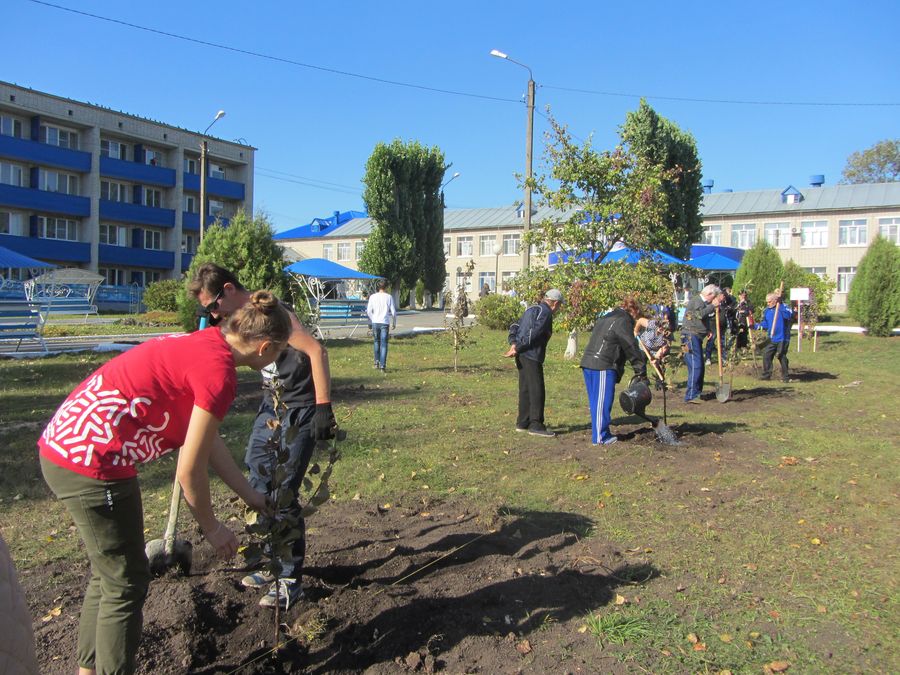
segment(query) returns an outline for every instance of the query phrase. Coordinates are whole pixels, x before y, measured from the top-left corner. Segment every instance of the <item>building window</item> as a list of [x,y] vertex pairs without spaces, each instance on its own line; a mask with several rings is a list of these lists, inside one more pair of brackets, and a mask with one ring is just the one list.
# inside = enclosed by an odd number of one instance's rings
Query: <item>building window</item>
[[70,241],[78,241],[77,221],[69,219],[39,216],[38,221],[38,238],[65,240]]
[[23,138],[23,126],[21,120],[15,118],[4,114],[0,116],[0,135],[11,136],[17,138]]
[[4,211],[0,211],[0,234],[18,236],[24,235],[24,219],[23,214],[14,212]]
[[333,251],[333,244],[323,244],[322,251],[322,257],[326,260],[332,260],[334,256]]
[[825,279],[826,273],[826,267],[822,266],[816,267],[808,267],[802,268],[807,272],[815,274],[821,279]]
[[144,162],[146,165],[163,167],[163,153],[157,150],[151,149],[145,149],[144,154]]
[[127,285],[126,278],[126,270],[117,268],[106,268],[102,267],[98,269],[98,273],[104,277],[104,284],[112,286],[122,286]]
[[226,177],[226,169],[224,166],[215,164],[210,164],[210,177],[224,180]]
[[494,255],[493,247],[496,243],[496,235],[479,235],[479,256],[490,256]]
[[0,183],[20,187],[25,187],[24,179],[25,172],[22,166],[6,162],[0,161]]
[[365,246],[365,241],[356,241],[355,244],[355,256],[356,260],[360,260]]
[[744,224],[733,224],[731,231],[731,246],[743,249],[750,249],[756,244],[756,228],[755,224],[749,223]]
[[473,283],[472,274],[468,274],[464,272],[457,272],[456,283],[456,289],[463,287],[464,292],[468,293],[472,293],[472,285]]
[[803,221],[801,224],[801,247],[810,248],[823,248],[828,246],[828,236],[827,221]]
[[144,248],[151,250],[162,250],[162,231],[145,229],[144,232]]
[[451,249],[451,237],[444,237],[443,240],[444,252],[445,258],[449,258]]
[[194,254],[196,251],[196,245],[194,236],[189,234],[182,234],[181,251],[183,253],[190,254]]
[[69,149],[77,150],[79,145],[77,132],[59,127],[47,125],[40,126],[40,141],[47,144]]
[[162,194],[161,190],[148,188],[144,188],[143,192],[144,198],[144,205],[149,207],[160,208],[162,204]]
[[857,268],[855,266],[851,267],[838,267],[837,276],[837,293],[848,293],[852,284],[852,281],[856,273]]
[[496,277],[495,272],[480,272],[478,279],[478,283],[479,293],[486,283],[491,292],[496,292]]
[[215,217],[222,215],[225,209],[225,205],[224,201],[211,199],[209,201],[209,215]]
[[151,283],[159,282],[162,278],[161,272],[157,271],[146,271],[145,274],[145,278],[148,284]]
[[786,249],[790,247],[790,240],[791,234],[789,224],[785,222],[779,222],[775,223],[766,223],[764,226],[764,232],[765,240],[776,249]]
[[461,236],[457,238],[457,257],[473,257],[473,237],[469,236]]
[[350,261],[351,260],[350,256],[351,246],[349,242],[343,242],[337,244],[337,261],[342,262]]
[[184,165],[183,169],[185,173],[197,175],[199,174],[198,165],[198,160],[194,159],[184,158]]
[[863,246],[867,245],[867,223],[866,219],[857,219],[853,220],[839,220],[839,246]]
[[194,196],[188,195],[184,195],[184,211],[190,213],[199,213],[198,198]]
[[127,234],[126,228],[117,225],[101,223],[99,227],[99,243],[104,244],[118,246],[127,246],[126,238]]
[[101,199],[115,202],[130,203],[131,190],[131,186],[126,184],[112,181],[101,181],[101,188],[100,197]]
[[520,251],[520,234],[505,234],[503,237],[502,251],[504,255],[519,255]]
[[717,246],[721,245],[721,232],[722,228],[721,225],[703,225],[702,243],[706,245],[713,245]]
[[121,160],[127,160],[127,145],[116,141],[105,139],[101,139],[101,155]]
[[46,191],[74,195],[78,195],[78,176],[73,174],[69,174],[53,171],[39,170],[39,189]]
[[900,218],[879,218],[879,235],[892,242],[896,245],[900,245]]

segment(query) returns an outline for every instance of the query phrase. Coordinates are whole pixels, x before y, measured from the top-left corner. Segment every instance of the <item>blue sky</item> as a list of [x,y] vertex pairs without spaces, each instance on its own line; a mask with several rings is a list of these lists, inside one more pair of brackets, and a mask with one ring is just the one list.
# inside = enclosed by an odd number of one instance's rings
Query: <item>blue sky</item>
[[[505,206],[522,198],[514,175],[524,168],[527,71],[488,54],[495,47],[533,69],[538,113],[550,111],[580,139],[594,133],[594,146],[603,150],[616,144],[618,127],[643,94],[657,111],[696,136],[705,178],[715,179],[715,189],[747,190],[807,185],[810,174],[825,174],[827,185],[837,182],[849,153],[900,135],[900,57],[896,45],[900,6],[896,0],[738,3],[562,1],[350,2],[255,2],[52,0],[55,4],[156,30],[273,57],[267,59],[203,45],[65,11],[27,0],[7,0],[3,13],[4,54],[0,80],[202,131],[220,108],[228,112],[209,132],[226,139],[241,139],[256,147],[255,208],[266,211],[279,231],[335,211],[363,208],[361,177],[374,145],[398,138],[439,146],[460,176],[445,189],[448,208]],[[540,171],[546,118],[535,115],[535,169]],[[456,95],[385,83],[367,77],[468,94]],[[275,60],[277,58],[366,77],[354,77]],[[796,102],[893,105],[789,105]],[[736,104],[673,99],[736,100]]]

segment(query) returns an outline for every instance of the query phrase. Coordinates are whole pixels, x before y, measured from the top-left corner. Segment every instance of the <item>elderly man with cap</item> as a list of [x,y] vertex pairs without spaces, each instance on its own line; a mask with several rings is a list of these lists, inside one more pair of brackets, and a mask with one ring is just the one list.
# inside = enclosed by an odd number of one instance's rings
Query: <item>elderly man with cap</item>
[[515,357],[519,381],[519,398],[516,431],[527,432],[532,435],[553,438],[556,434],[546,428],[544,421],[545,390],[543,370],[547,344],[552,334],[553,315],[557,312],[563,303],[563,295],[558,289],[550,289],[545,294],[542,301],[528,308],[519,320],[517,329],[511,335],[511,346],[504,356]]
[[681,332],[685,363],[687,364],[688,378],[685,399],[686,403],[700,403],[700,397],[703,388],[705,371],[702,339],[711,332],[710,323],[715,321],[715,311],[720,301],[721,290],[714,283],[704,287],[698,296],[694,296],[687,304]]

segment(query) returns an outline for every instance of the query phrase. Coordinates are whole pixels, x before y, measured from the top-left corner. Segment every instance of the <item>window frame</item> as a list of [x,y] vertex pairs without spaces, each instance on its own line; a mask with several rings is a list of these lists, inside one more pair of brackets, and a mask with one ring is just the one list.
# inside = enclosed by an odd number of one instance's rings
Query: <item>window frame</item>
[[365,240],[360,240],[355,242],[354,249],[355,260],[360,260],[365,246]]
[[[864,247],[868,245],[868,222],[866,218],[860,219],[846,219],[838,221],[838,247]],[[856,240],[852,242],[843,241],[845,238],[845,233],[849,235],[851,233],[856,235],[852,237],[847,238]]]
[[160,251],[164,250],[163,234],[160,230],[156,230],[147,228],[143,230],[143,247],[145,250]]
[[338,242],[335,247],[336,257],[336,262],[347,262],[351,261],[350,255],[351,251],[351,242]]
[[323,243],[322,248],[322,255],[323,259],[328,260],[334,260],[334,247],[332,243]]
[[858,270],[858,266],[840,266],[837,268],[836,287],[836,293],[849,293],[854,278]]
[[479,257],[490,257],[494,255],[493,248],[497,243],[497,239],[495,234],[491,234],[487,235],[479,235]]
[[[457,253],[456,257],[473,257],[474,253],[474,240],[472,236],[457,236],[457,245],[456,249]],[[464,253],[464,248],[468,248],[468,253]]]
[[[17,187],[26,187],[27,168],[14,162],[0,160],[0,184],[10,185]],[[3,174],[5,168],[8,172],[11,181],[3,180]],[[18,182],[11,182],[13,175],[17,170],[18,174]]]
[[[801,235],[801,248],[828,248],[828,220],[811,220],[809,221],[801,221],[800,227]],[[816,244],[812,243],[807,243],[807,239],[814,234],[821,234],[821,237],[812,237],[816,240],[821,239],[821,243]]]
[[[702,228],[702,233],[701,240],[703,245],[721,246],[722,234],[722,223],[717,224],[703,225]],[[711,236],[715,233],[715,237]]]
[[[106,223],[100,222],[98,232],[98,244],[125,247],[127,246],[127,228],[121,225],[110,223]],[[110,241],[110,234],[115,232],[115,242]]]
[[[892,242],[896,245],[900,245],[900,217],[884,217],[878,219],[878,235]],[[885,234],[885,228],[893,229],[893,233]]]
[[[780,250],[789,249],[791,244],[791,228],[789,222],[778,221],[780,222],[767,222],[763,224],[764,240],[775,248]],[[776,234],[774,242],[769,235],[770,231],[774,231]],[[780,243],[782,232],[784,241]]]
[[502,256],[517,256],[521,254],[521,235],[518,233],[508,233],[502,235]]
[[[79,241],[78,236],[78,221],[73,219],[61,218],[53,216],[38,216],[38,238],[63,241]],[[53,236],[48,236],[48,225],[52,222],[53,228]],[[65,229],[65,236],[62,237],[58,236],[60,225]]]
[[731,226],[731,247],[735,248],[739,248],[743,250],[749,250],[755,245],[758,234],[758,229],[755,223],[733,223]]
[[149,188],[145,187],[142,191],[143,195],[142,200],[144,206],[154,208],[162,208],[162,190],[154,188]]

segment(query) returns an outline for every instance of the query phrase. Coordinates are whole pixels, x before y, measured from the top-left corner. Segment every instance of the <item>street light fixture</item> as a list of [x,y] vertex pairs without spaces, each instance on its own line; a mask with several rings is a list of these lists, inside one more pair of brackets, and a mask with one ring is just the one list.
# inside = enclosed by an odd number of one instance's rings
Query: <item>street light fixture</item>
[[[205,231],[207,212],[206,192],[207,190],[207,166],[208,144],[205,138],[201,143],[200,150],[200,231],[200,241],[202,241]],[[224,110],[219,110],[210,124],[207,126],[202,135],[205,136],[211,127],[226,114]]]
[[[531,186],[532,170],[533,127],[535,96],[535,84],[530,67],[509,57],[506,53],[493,49],[489,55],[503,59],[525,68],[529,74],[527,102],[526,159],[525,190],[524,217],[523,232],[527,235],[531,228],[532,202]],[[528,269],[530,262],[530,246],[523,244],[522,254],[523,262],[523,269]]]
[[502,246],[495,240],[495,243],[493,244],[492,251],[495,257],[495,267],[494,290],[495,293],[499,293],[501,289],[499,283],[499,258],[503,250]]

